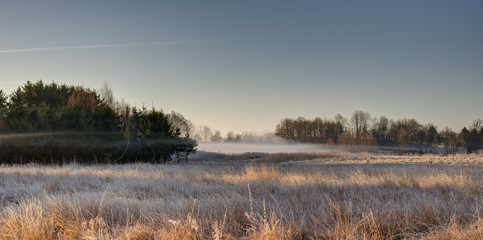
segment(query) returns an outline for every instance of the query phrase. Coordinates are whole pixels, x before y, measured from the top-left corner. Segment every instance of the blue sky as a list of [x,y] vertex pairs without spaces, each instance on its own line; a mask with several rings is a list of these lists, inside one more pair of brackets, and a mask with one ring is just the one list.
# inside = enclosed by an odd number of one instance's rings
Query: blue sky
[[280,119],[286,117],[332,117],[339,113],[347,117],[356,110],[365,110],[376,116],[384,115],[390,118],[414,117],[423,123],[433,123],[442,128],[446,126],[459,130],[477,118],[483,118],[483,1],[101,1],[1,1],[0,9],[0,88],[9,93],[28,80],[74,84],[98,89],[107,80],[112,86],[115,96],[139,107],[145,105],[180,112],[197,124],[206,124],[225,133],[230,130],[262,132],[273,131]]

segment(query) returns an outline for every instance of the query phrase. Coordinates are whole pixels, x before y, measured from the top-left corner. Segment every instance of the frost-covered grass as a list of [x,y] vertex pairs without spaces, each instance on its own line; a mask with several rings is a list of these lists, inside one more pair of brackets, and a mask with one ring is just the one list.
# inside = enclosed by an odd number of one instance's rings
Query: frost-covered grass
[[4,166],[0,168],[0,239],[241,239],[475,239],[483,239],[483,157],[474,155],[443,156],[381,156],[366,154],[351,156],[341,155],[324,158],[278,164],[236,163],[177,165],[154,165],[146,164],[82,166],[78,165],[52,166],[29,165],[23,166]]

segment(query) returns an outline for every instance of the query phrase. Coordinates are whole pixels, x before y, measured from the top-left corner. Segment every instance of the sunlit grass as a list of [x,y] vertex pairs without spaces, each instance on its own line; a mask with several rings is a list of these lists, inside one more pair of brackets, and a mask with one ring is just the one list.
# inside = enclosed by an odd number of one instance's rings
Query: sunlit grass
[[347,155],[277,164],[255,162],[239,164],[235,162],[204,165],[155,165],[147,164],[83,166],[77,165],[53,166],[26,165],[22,166],[4,166],[0,168],[0,204],[2,208],[0,215],[0,239],[263,239],[483,239],[483,174],[482,157],[477,155],[441,156],[382,156],[366,154],[355,156]]

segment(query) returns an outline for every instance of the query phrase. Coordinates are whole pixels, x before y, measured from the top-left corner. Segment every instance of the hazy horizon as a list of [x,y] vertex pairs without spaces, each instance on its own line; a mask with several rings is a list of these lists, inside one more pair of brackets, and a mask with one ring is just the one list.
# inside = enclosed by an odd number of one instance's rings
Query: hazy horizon
[[401,2],[361,1],[302,1],[249,1],[237,2],[215,1],[206,2],[194,1],[99,2],[93,1],[69,2],[3,1],[0,5],[0,26],[2,33],[0,40],[0,88],[9,94],[28,80],[72,84],[99,89],[105,81],[109,82],[116,98],[121,99],[134,106],[154,106],[168,112],[173,110],[181,113],[197,125],[206,125],[225,134],[229,131],[263,133],[272,132],[283,117],[295,118],[300,116],[310,119],[321,117],[333,118],[337,113],[349,118],[354,111],[363,109],[375,117],[383,115],[391,119],[414,118],[423,124],[432,123],[441,129],[447,126],[457,131],[483,116],[481,109],[483,82],[483,1],[407,1]]

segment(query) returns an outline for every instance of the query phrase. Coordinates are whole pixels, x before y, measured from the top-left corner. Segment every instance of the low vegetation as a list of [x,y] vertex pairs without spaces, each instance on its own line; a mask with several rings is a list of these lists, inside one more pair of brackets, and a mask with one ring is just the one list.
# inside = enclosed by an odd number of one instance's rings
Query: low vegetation
[[432,156],[381,156],[369,154],[336,156],[318,157],[305,160],[301,158],[289,160],[282,163],[262,163],[256,160],[225,163],[222,159],[216,164],[200,164],[196,161],[189,164],[158,165],[144,163],[120,165],[102,165],[84,166],[73,164],[58,166],[37,165],[7,166],[0,167],[0,239],[7,239],[315,239],[483,239],[483,157],[478,155]]

